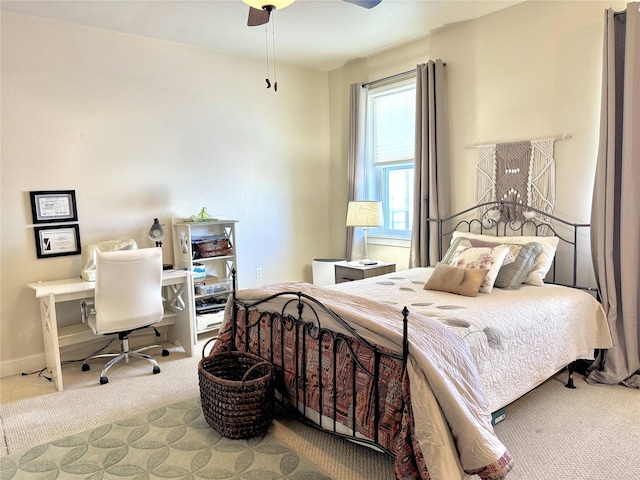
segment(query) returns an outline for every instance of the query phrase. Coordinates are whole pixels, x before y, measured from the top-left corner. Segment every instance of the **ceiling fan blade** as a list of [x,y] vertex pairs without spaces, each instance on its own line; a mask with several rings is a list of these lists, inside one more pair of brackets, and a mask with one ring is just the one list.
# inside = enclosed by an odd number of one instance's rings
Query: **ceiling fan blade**
[[343,0],[346,2],[362,7],[369,9],[374,7],[378,5],[383,0]]
[[249,6],[249,12],[247,26],[257,26],[265,24],[269,22],[270,16],[270,10],[264,9],[257,9]]

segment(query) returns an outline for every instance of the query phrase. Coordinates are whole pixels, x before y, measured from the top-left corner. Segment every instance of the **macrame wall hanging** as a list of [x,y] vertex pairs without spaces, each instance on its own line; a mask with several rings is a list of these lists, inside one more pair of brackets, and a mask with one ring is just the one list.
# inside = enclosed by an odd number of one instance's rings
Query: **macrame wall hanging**
[[[478,145],[478,153],[476,171],[477,193],[477,204],[493,201],[512,201],[524,206],[530,206],[549,214],[553,212],[555,201],[555,181],[554,138],[511,143]],[[503,208],[501,221],[521,220],[522,209],[516,206]]]

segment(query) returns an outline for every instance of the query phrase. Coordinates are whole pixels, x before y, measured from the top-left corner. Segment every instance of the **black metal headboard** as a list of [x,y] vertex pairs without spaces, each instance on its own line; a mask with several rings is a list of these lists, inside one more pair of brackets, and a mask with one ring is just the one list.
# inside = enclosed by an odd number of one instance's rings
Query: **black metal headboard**
[[591,269],[592,265],[588,243],[590,224],[580,224],[567,221],[535,208],[511,201],[496,201],[479,204],[443,219],[427,219],[437,225],[439,259],[443,256],[449,246],[454,231],[472,232],[500,237],[507,236],[554,236],[559,238],[557,253],[547,277],[547,282],[595,292],[597,288],[578,285],[578,273],[579,259]]

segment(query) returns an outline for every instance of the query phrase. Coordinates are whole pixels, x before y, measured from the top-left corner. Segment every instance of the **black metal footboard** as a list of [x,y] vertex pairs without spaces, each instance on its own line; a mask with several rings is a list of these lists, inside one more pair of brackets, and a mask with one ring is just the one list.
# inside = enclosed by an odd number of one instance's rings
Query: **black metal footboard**
[[[370,342],[357,333],[351,325],[318,300],[302,292],[281,292],[259,301],[249,303],[237,300],[235,289],[233,293],[231,346],[233,350],[247,351],[266,359],[274,365],[280,402],[311,426],[375,447],[395,457],[395,438],[401,430],[404,409],[403,382],[405,377],[408,353],[408,308],[403,309],[403,352],[393,352]],[[323,325],[323,318],[336,321],[345,332],[337,332]],[[277,308],[268,302],[280,300]]]

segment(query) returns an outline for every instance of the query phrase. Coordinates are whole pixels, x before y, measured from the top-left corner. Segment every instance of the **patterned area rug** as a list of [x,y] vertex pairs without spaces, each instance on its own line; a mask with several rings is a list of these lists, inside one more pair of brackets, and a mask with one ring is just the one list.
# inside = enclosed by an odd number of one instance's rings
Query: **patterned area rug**
[[0,476],[1,480],[34,479],[56,479],[79,478],[95,480],[107,478],[164,479],[178,478],[209,479],[256,479],[327,480],[331,478],[317,467],[271,435],[245,440],[227,439],[208,426],[202,413],[199,398],[194,398],[91,430],[0,458]]

